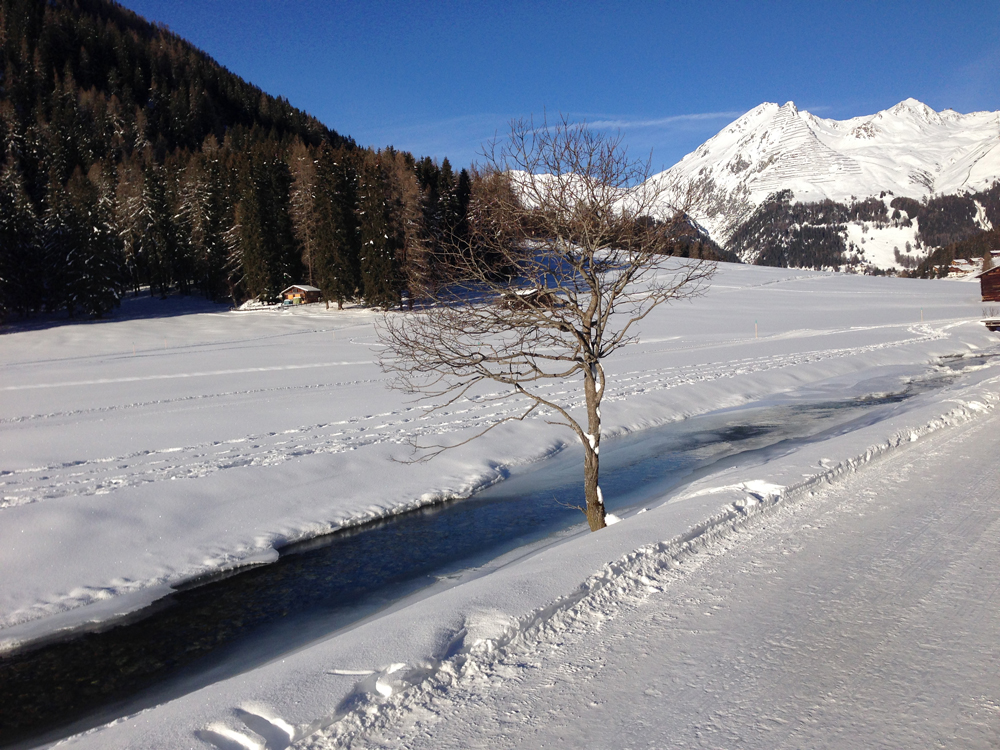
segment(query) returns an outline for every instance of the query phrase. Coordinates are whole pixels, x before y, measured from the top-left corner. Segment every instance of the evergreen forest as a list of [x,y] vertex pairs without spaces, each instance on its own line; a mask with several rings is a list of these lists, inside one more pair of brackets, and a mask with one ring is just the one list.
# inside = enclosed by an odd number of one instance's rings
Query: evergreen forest
[[866,222],[877,227],[911,227],[915,221],[918,227],[915,237],[918,249],[926,249],[930,254],[923,260],[897,252],[897,262],[911,269],[907,275],[924,277],[946,274],[949,263],[956,258],[982,257],[995,233],[983,232],[976,215],[981,211],[992,226],[1000,226],[1000,181],[989,189],[962,195],[933,195],[921,200],[884,193],[878,198],[872,197],[845,204],[828,200],[806,203],[796,202],[790,190],[774,192],[732,233],[723,251],[732,256],[750,258],[758,265],[820,269],[848,267],[879,274],[878,268],[863,268],[855,248],[849,245],[845,230],[848,222]]
[[274,300],[288,285],[304,283],[318,287],[329,305],[355,301],[385,308],[412,303],[418,289],[441,272],[438,248],[462,236],[473,186],[468,171],[392,149],[364,149],[288,103],[249,84],[164,27],[150,23],[111,0],[0,0],[0,318],[46,312],[101,316],[120,303],[123,296],[146,287],[155,295],[198,293],[216,301]]
[[[251,299],[270,304],[292,283],[317,286],[328,304],[360,303],[385,309],[412,305],[422,291],[447,279],[456,248],[476,253],[468,223],[475,214],[476,174],[392,148],[363,148],[306,113],[248,83],[163,26],[150,23],[112,0],[0,0],[0,320],[42,313],[103,316],[127,295],[147,288],[152,295],[195,294],[237,305]],[[976,211],[1000,227],[1000,183],[988,190],[961,196],[932,196],[922,201],[900,197],[841,202],[798,203],[788,190],[772,194],[719,248],[694,222],[677,236],[675,255],[808,268],[856,268],[861,261],[844,237],[847,222],[919,227],[917,246],[934,251],[925,261],[898,254],[913,276],[938,275],[954,257],[980,256],[994,248],[995,234],[981,233]]]

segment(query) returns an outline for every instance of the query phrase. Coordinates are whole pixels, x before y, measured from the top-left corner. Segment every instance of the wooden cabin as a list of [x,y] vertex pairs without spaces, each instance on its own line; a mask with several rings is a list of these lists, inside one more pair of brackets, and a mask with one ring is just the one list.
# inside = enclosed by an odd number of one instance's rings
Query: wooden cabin
[[983,272],[979,275],[981,287],[982,301],[987,302],[1000,302],[1000,266],[995,266]]
[[561,302],[554,293],[537,289],[525,289],[505,293],[501,300],[504,307],[513,310],[520,310],[554,308],[562,306]]
[[317,302],[321,301],[322,297],[321,290],[315,287],[307,285],[292,285],[281,292],[282,304],[303,304]]

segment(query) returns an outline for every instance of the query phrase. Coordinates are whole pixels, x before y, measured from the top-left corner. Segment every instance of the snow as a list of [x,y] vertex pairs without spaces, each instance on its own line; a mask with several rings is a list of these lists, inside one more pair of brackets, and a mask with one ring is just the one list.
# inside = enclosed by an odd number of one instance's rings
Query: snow
[[[554,747],[995,747],[1000,732],[997,636],[995,565],[1000,562],[1000,470],[992,458],[1000,446],[995,422],[978,423],[929,440],[923,451],[936,461],[924,461],[901,451],[868,472],[746,521],[695,554],[666,559],[652,551],[622,566],[619,591],[605,598],[596,592],[558,613],[535,632],[520,634],[446,687],[421,686],[405,699],[380,706],[383,716],[366,726],[358,746],[384,748],[474,747],[488,737],[490,747]],[[330,748],[354,735],[325,731],[301,747]]]
[[[866,262],[882,269],[901,268],[895,257],[896,249],[903,256],[918,261],[925,257],[925,253],[914,248],[918,222],[913,219],[911,227],[898,227],[890,225],[879,227],[869,222],[851,222],[845,225],[845,237],[849,250],[860,254]],[[911,245],[912,252],[906,253],[907,242]]]
[[[844,203],[886,193],[920,199],[936,194],[973,192],[989,188],[1000,176],[1000,112],[958,113],[948,109],[940,113],[913,99],[908,99],[885,111],[841,121],[820,118],[789,103],[765,103],[749,111],[655,179],[669,186],[671,205],[689,205],[689,212],[719,244],[725,244],[736,227],[774,191],[789,189],[800,203],[827,199]],[[915,244],[916,227],[910,227],[891,240],[902,251],[905,240]],[[884,258],[884,247],[875,256]],[[897,267],[894,262],[880,267]]]
[[[913,397],[894,416],[752,465],[723,469],[636,510],[616,510],[619,521],[598,533],[567,533],[435,586],[360,624],[264,666],[65,741],[72,748],[240,747],[380,747],[465,746],[489,736],[501,745],[572,745],[588,731],[595,745],[712,743],[751,746],[814,745],[826,730],[849,745],[922,746],[950,731],[964,747],[996,736],[995,593],[984,577],[996,564],[998,365],[986,358],[948,386]],[[376,365],[375,312],[310,305],[246,314],[149,299],[127,301],[122,315],[105,322],[9,330],[0,349],[3,470],[0,536],[0,640],[8,647],[59,629],[136,609],[183,581],[225,567],[267,562],[288,542],[448,497],[461,497],[574,443],[574,435],[539,418],[510,424],[428,463],[403,464],[412,434],[458,442],[517,405],[482,398],[431,417],[388,384]],[[974,285],[723,265],[708,295],[683,306],[660,308],[642,322],[639,343],[605,362],[604,439],[707,412],[776,398],[831,399],[900,389],[945,358],[998,354],[1000,341],[979,323],[981,303]],[[582,407],[582,384],[559,384],[550,393]]]
[[290,286],[280,292],[282,294],[294,289],[311,292],[322,292],[318,287],[302,284],[296,284],[291,286]]

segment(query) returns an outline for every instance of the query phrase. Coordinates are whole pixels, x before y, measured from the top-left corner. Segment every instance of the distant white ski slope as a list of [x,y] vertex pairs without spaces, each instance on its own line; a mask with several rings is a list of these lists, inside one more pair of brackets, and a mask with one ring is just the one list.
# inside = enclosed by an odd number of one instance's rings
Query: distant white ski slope
[[751,110],[656,178],[670,183],[673,202],[683,204],[688,196],[694,199],[691,212],[717,242],[724,243],[737,224],[748,216],[769,194],[779,190],[792,190],[796,201],[807,202],[829,199],[843,203],[887,192],[920,199],[932,193],[949,194],[987,189],[1000,177],[1000,112],[959,113],[949,109],[939,112],[911,98],[877,114],[840,121],[820,118],[788,102],[783,105],[764,103]]
[[[383,615],[247,673],[66,741],[67,748],[357,748],[602,746],[625,747],[719,746],[808,747],[835,737],[836,746],[995,746],[1000,689],[995,656],[998,510],[996,464],[1000,364],[985,359],[950,387],[916,396],[896,416],[755,465],[725,469],[623,518],[608,530],[564,536],[422,593]],[[211,568],[227,549],[231,560],[286,537],[364,513],[389,512],[426,492],[454,491],[486,481],[498,464],[540,456],[564,438],[538,420],[481,442],[429,470],[388,463],[383,447],[400,428],[402,401],[384,391],[371,367],[326,375],[327,388],[289,378],[279,387],[272,370],[233,384],[191,378],[162,413],[178,435],[139,434],[141,444],[181,446],[192,427],[215,422],[212,401],[258,392],[215,431],[232,439],[254,429],[254,439],[234,444],[251,465],[173,481],[161,478],[103,495],[43,498],[0,511],[4,601],[31,603],[71,581],[107,582],[108,570],[137,582],[157,570],[165,579],[186,559]],[[1000,340],[977,323],[980,306],[970,284],[878,278],[724,265],[708,297],[645,320],[640,343],[612,364],[605,418],[616,432],[785,393],[832,399],[899,387],[917,371],[943,357],[998,353]],[[173,322],[169,330],[220,342],[213,348],[232,370],[268,351],[303,349],[318,361],[350,360],[338,347],[372,346],[371,331],[359,312],[343,318],[299,311],[259,321],[224,314]],[[360,413],[370,441],[349,453],[325,453],[252,465],[256,455],[277,456],[269,440],[298,424],[328,423]],[[66,372],[44,375],[40,362],[76,357],[75,345],[59,352],[52,341],[92,340],[77,327],[43,343],[22,338],[15,348],[36,364],[23,380],[70,379]],[[106,518],[79,526],[16,516],[27,539],[9,531],[8,513],[49,507],[54,522],[65,503],[80,501]],[[165,537],[154,557],[116,532],[120,513],[142,516],[145,538]],[[92,392],[49,405],[52,414],[98,409]],[[454,411],[442,421],[461,431],[475,423],[475,412]],[[192,367],[175,351],[152,369]],[[138,403],[137,394],[103,394],[105,405]],[[74,429],[71,418],[73,456],[85,453],[84,429]],[[5,403],[6,413],[37,413],[41,406]],[[317,429],[309,445],[334,445],[334,435]],[[58,572],[61,556],[77,556],[72,575]],[[128,326],[103,344],[121,352]],[[190,460],[182,451],[155,455],[183,466]],[[196,417],[182,399],[204,398]],[[278,396],[278,387],[295,388],[294,400]],[[103,541],[99,554],[87,539]]]

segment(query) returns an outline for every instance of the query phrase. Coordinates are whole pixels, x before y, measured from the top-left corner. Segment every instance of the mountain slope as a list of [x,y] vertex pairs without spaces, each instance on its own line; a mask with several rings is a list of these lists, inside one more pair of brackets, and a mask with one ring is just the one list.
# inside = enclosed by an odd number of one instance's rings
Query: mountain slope
[[[377,305],[400,304],[414,280],[436,267],[431,254],[443,238],[462,226],[471,188],[468,172],[390,148],[379,151],[362,148],[313,117],[233,74],[184,39],[109,0],[0,0],[0,320],[42,314],[103,316],[118,307],[124,294],[146,287],[159,296],[197,291],[216,301],[274,300],[290,284],[309,283],[339,305],[351,300]],[[362,238],[385,260],[381,268],[362,262]]]
[[[870,216],[870,221],[885,223],[890,232],[881,241],[877,258],[867,258],[876,265],[901,267],[892,254],[893,245],[902,252],[906,242],[920,245],[914,205],[897,215],[893,226],[893,196],[925,201],[933,195],[965,194],[988,190],[1000,176],[1000,112],[961,114],[950,109],[938,112],[913,99],[909,99],[877,114],[840,121],[820,118],[789,103],[782,105],[763,103],[738,119],[670,169],[655,178],[667,181],[673,203],[689,206],[689,212],[721,246],[727,247],[740,229],[773,194],[789,190],[788,205],[831,201],[845,207],[874,196],[885,201],[885,216]],[[846,249],[853,245],[860,257],[866,256],[859,239],[868,231],[855,221],[855,228],[839,227]],[[990,221],[982,204],[973,204],[974,229],[989,229]],[[743,256],[745,260],[756,260],[752,252]]]

